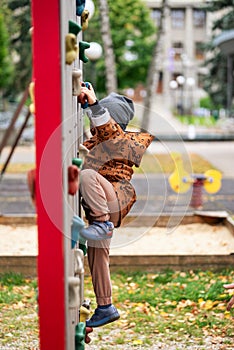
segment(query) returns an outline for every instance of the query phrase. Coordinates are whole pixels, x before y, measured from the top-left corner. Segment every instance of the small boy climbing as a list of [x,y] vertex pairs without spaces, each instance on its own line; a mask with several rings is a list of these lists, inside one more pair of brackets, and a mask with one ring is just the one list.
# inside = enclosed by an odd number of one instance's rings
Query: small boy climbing
[[88,241],[88,259],[94,290],[96,297],[97,307],[93,316],[85,323],[89,327],[99,327],[114,321],[121,317],[112,303],[112,290],[109,266],[109,247],[114,228],[120,226],[123,219],[129,212],[136,199],[135,191],[130,181],[133,174],[133,166],[139,167],[143,154],[154,138],[148,133],[124,131],[134,115],[134,108],[133,101],[125,96],[113,93],[98,101],[90,83],[88,87],[82,84],[79,102],[88,103],[90,124],[92,137],[84,142],[84,145],[89,151],[85,159],[81,173],[80,190],[82,198],[82,203],[89,225],[81,230],[80,235]]

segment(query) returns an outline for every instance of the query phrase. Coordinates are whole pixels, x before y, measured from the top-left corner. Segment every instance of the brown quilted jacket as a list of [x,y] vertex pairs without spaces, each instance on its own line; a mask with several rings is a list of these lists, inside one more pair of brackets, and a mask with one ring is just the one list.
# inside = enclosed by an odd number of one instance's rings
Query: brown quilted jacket
[[84,142],[84,144],[90,151],[87,155],[82,169],[92,169],[98,172],[108,180],[113,186],[119,202],[120,212],[120,219],[117,227],[120,226],[122,220],[128,213],[136,200],[136,194],[134,188],[130,182],[133,174],[133,166],[139,167],[143,154],[152,141],[153,140],[153,136],[147,133],[137,132],[124,132],[118,124],[112,119],[105,124],[92,129],[91,128],[92,137]]

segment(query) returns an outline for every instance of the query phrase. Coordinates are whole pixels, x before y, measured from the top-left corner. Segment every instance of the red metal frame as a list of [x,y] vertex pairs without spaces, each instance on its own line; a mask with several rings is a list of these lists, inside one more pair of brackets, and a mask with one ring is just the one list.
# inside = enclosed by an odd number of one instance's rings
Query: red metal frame
[[[63,228],[63,212],[62,163],[62,142],[60,125],[62,120],[61,73],[60,7],[60,0],[32,0],[33,31],[33,64],[35,87],[35,105],[36,113],[35,117],[36,131],[36,190],[38,225],[38,241],[39,245],[38,268],[39,298],[40,350],[64,350],[66,341],[65,328],[64,251],[62,228]],[[48,146],[56,128],[59,137],[55,138],[49,148]],[[47,195],[46,204],[43,192]]]

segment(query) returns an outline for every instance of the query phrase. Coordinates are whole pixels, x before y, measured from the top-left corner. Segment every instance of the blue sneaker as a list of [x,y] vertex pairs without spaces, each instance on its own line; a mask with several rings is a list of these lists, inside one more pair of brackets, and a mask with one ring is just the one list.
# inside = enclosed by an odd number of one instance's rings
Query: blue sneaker
[[102,222],[94,221],[93,224],[85,228],[82,228],[80,231],[80,235],[87,240],[94,240],[98,241],[99,240],[103,240],[112,238],[114,227],[113,223],[109,221]]
[[97,308],[96,308],[95,312],[90,319],[86,321],[86,325],[87,327],[91,327],[93,328],[102,326],[110,323],[115,321],[120,318],[120,316],[116,308],[112,305],[105,309]]

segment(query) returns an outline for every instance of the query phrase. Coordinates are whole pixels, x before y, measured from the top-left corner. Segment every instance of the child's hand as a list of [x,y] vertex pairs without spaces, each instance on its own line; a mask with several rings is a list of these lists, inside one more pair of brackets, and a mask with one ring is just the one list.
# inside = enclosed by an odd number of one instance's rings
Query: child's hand
[[87,87],[85,83],[81,83],[81,92],[79,96],[78,97],[78,101],[83,105],[85,105],[87,102],[89,106],[90,105],[94,104],[97,100],[94,90],[91,84],[90,83],[86,84],[89,86]]
[[[234,295],[230,300],[227,306],[227,310],[229,311],[234,303]],[[234,283],[232,284],[230,284],[224,285],[224,288],[229,289],[234,289]]]

